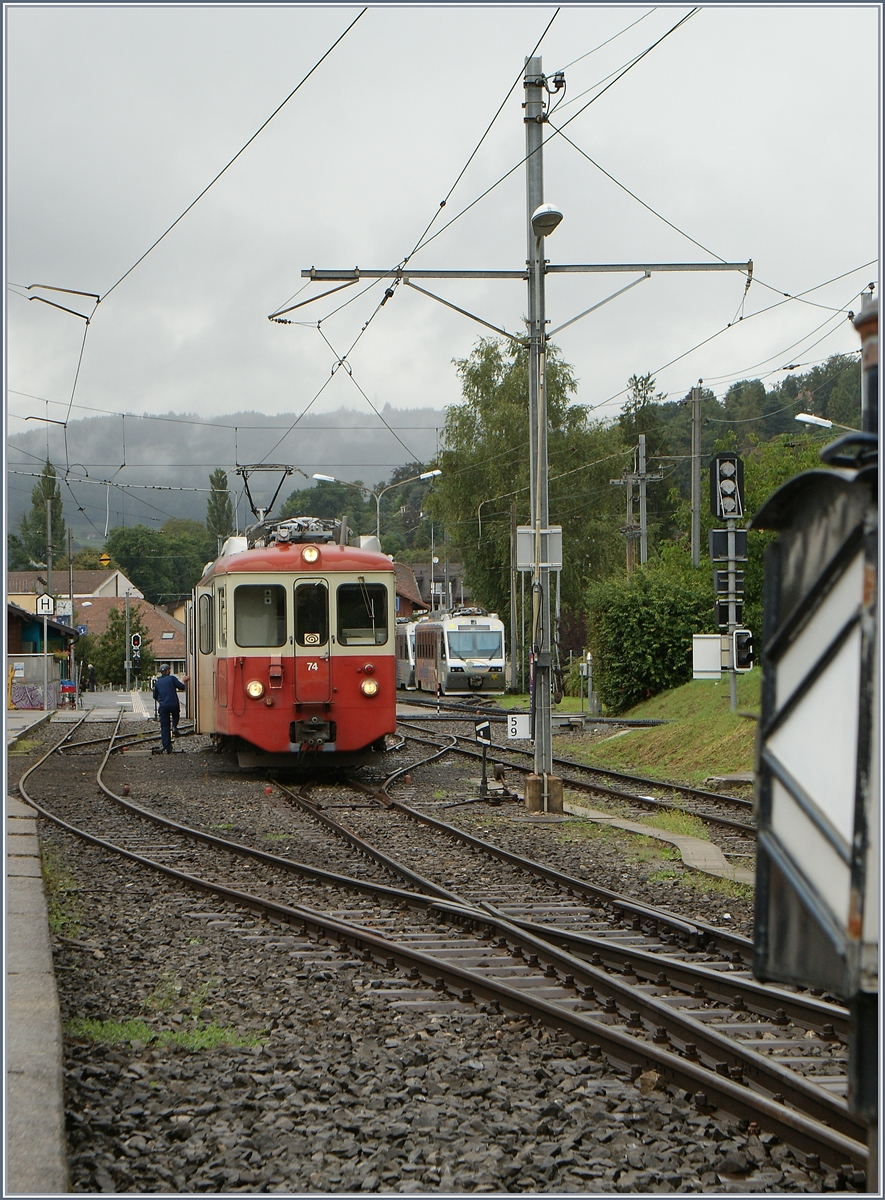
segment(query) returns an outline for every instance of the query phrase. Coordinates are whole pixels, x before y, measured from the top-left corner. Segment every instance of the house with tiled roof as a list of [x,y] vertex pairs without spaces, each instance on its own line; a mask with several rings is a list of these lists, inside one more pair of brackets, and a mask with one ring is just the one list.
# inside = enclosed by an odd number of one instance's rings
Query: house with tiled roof
[[449,609],[471,603],[472,598],[471,589],[465,585],[462,564],[458,563],[437,561],[410,564],[421,599],[420,604],[427,609]]
[[[53,571],[53,593],[59,597],[73,596],[75,601],[80,598],[111,597],[125,597],[127,590],[131,598],[143,599],[143,593],[118,569],[62,570]],[[47,576],[45,569],[30,571],[11,571],[7,573],[7,598],[20,607],[31,612],[35,612],[37,596],[46,592]]]
[[396,593],[396,616],[411,618],[426,611],[428,607],[423,601],[411,565],[393,562],[396,575],[395,589]]
[[[186,628],[183,622],[176,619],[163,609],[144,600],[130,598],[130,613],[137,613],[150,641],[150,649],[158,663],[170,662],[173,673],[183,672],[185,668],[186,652]],[[111,609],[125,613],[125,597],[108,597],[96,596],[90,599],[74,599],[74,625],[80,634],[86,634],[98,638],[108,629]]]

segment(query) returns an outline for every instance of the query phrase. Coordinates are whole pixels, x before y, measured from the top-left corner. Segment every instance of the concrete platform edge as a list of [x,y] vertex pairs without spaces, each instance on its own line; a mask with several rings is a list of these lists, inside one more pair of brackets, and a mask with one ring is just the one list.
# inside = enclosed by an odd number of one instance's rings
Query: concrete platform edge
[[57,987],[53,969],[47,907],[40,867],[36,814],[18,798],[7,796],[6,915],[6,1140],[4,1196],[43,1196],[69,1193],[64,1101],[63,1040]]

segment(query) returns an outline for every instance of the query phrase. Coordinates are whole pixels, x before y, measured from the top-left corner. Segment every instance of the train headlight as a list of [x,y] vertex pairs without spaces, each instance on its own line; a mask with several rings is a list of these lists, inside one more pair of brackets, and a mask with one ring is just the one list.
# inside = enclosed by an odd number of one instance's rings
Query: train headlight
[[315,563],[319,557],[319,549],[314,545],[306,545],[302,551],[302,560],[308,563]]
[[254,699],[258,699],[262,697],[265,691],[264,684],[258,680],[250,680],[246,686],[246,691],[249,696]]
[[363,694],[367,696],[372,696],[376,695],[379,689],[379,685],[377,681],[373,679],[367,679],[361,682],[360,688]]

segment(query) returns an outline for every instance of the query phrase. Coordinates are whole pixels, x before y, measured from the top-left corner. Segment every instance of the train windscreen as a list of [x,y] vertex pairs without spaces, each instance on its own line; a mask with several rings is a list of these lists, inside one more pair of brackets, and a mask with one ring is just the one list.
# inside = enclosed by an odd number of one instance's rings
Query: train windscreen
[[487,629],[472,628],[448,633],[449,653],[451,658],[462,659],[497,659],[503,657],[503,635],[498,631]]
[[238,585],[234,592],[234,638],[239,647],[267,647],[284,645],[286,640],[286,589],[279,585],[258,585]]
[[388,641],[387,588],[384,584],[360,582],[352,584],[340,584],[337,591],[338,631],[339,642],[343,645],[383,645]]

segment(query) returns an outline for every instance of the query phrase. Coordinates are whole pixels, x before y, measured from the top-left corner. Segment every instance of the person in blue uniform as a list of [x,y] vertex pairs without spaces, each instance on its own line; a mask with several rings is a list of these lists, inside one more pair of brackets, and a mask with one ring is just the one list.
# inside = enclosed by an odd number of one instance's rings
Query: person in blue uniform
[[189,675],[184,675],[182,680],[171,674],[170,664],[163,664],[161,671],[154,684],[153,697],[157,701],[163,753],[172,754],[171,730],[173,726],[177,732],[180,713],[180,707],[177,692],[185,690],[185,683],[189,680]]

